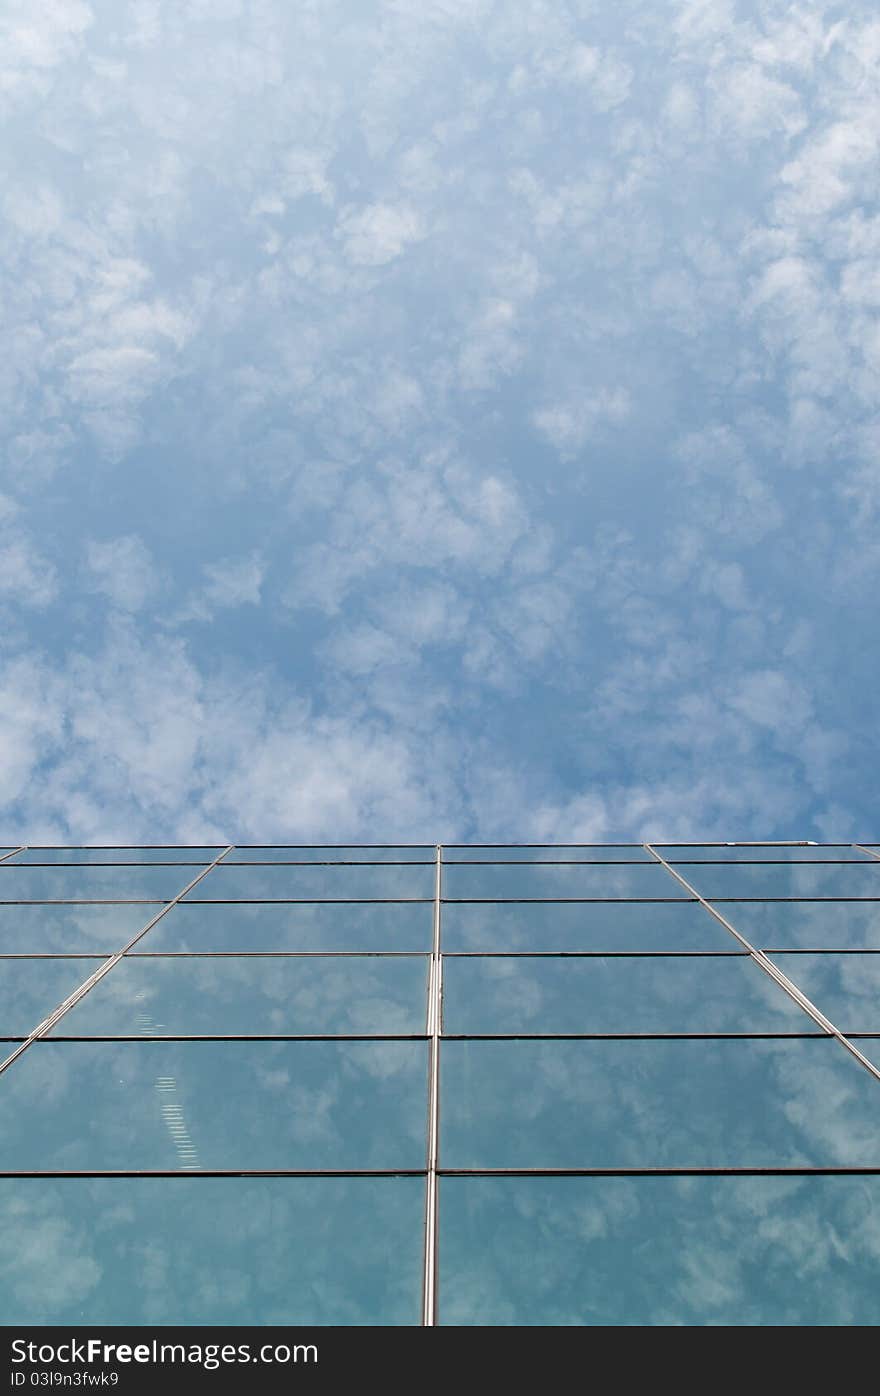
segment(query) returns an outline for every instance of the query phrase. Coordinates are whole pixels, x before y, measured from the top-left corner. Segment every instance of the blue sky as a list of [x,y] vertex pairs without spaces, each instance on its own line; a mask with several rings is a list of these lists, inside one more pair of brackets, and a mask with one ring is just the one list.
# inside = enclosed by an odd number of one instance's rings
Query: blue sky
[[721,0],[435,0],[249,0],[55,0],[43,6],[8,0],[0,24],[4,353],[0,369],[5,475],[0,492],[0,795],[9,842],[875,838],[880,320],[879,22],[874,5]]

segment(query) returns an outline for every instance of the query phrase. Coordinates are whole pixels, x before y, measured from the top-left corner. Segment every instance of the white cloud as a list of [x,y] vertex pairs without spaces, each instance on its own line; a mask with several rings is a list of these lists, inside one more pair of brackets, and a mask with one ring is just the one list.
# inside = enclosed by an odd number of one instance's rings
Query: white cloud
[[127,535],[102,542],[95,540],[88,543],[86,550],[86,563],[90,576],[87,584],[90,589],[105,595],[113,605],[126,612],[134,612],[142,609],[156,592],[159,585],[159,576],[151,554],[141,538],[135,535]]
[[204,565],[202,571],[205,579],[203,585],[189,596],[185,602],[169,614],[167,623],[172,626],[182,625],[191,621],[209,622],[219,610],[260,605],[266,568],[264,560],[258,552],[245,557],[225,559]]
[[336,234],[342,240],[344,253],[349,260],[358,266],[380,266],[392,262],[402,254],[406,248],[426,236],[423,218],[417,210],[407,206],[376,203],[360,210],[350,209],[341,217]]
[[420,570],[431,568],[472,570],[479,575],[495,575],[504,567],[513,547],[528,529],[528,517],[513,485],[495,474],[479,474],[442,451],[408,464],[396,460],[383,463],[374,477],[353,481],[328,523],[327,540],[308,546],[298,564],[296,580],[287,595],[290,605],[318,604],[333,612],[354,585],[382,569],[404,565]]
[[0,23],[0,91],[13,97],[33,91],[45,94],[51,85],[51,71],[66,60],[76,56],[81,47],[84,36],[94,22],[93,9],[81,0],[45,0],[37,13],[27,0],[8,0]]
[[55,598],[57,587],[56,568],[39,553],[23,524],[18,506],[8,497],[0,495],[0,598],[33,607],[43,608]]
[[207,579],[204,593],[207,604],[220,608],[259,604],[265,569],[262,559],[256,554],[242,559],[227,559],[217,563],[205,565],[204,571]]
[[626,420],[632,410],[630,395],[625,388],[604,388],[592,393],[588,390],[580,400],[575,399],[552,404],[535,411],[532,418],[534,426],[546,437],[564,460],[572,460],[591,439],[608,427]]

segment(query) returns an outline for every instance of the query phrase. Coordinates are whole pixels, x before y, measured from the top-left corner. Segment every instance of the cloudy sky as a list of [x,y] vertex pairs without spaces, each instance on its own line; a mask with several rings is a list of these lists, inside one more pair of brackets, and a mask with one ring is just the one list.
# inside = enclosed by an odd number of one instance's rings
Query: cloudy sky
[[867,0],[432,0],[43,0],[4,0],[0,25],[3,178],[0,561],[0,793],[8,842],[877,838],[875,807],[880,309],[880,20]]

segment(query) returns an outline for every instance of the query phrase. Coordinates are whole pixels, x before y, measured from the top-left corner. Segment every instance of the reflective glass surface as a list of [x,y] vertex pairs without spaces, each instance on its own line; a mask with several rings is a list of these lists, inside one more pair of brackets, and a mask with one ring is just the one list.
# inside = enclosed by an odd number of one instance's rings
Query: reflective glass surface
[[736,940],[697,901],[624,903],[506,902],[444,903],[441,909],[441,934],[444,951],[563,950],[725,950],[738,948]]
[[443,1042],[441,1057],[441,1160],[443,1167],[727,1167],[880,1165],[880,1084],[833,1038],[814,1039]]
[[145,847],[114,846],[110,847],[29,847],[17,855],[10,863],[19,864],[80,864],[103,865],[139,863],[165,863],[207,865],[223,851],[222,847],[159,846]]
[[[6,1324],[109,1325],[311,1325],[416,1324],[419,1316],[424,1182],[419,1178],[291,1178],[195,1179],[184,1176],[168,1179],[0,1179],[0,1311]],[[156,1332],[157,1342],[178,1342],[179,1335]]]
[[868,861],[870,856],[847,844],[825,845],[764,845],[681,845],[673,846],[655,845],[657,852],[669,862],[787,862]]
[[13,862],[0,864],[0,901],[105,900],[169,900],[178,895],[201,870],[202,865],[140,866],[58,866],[49,867],[18,866]]
[[380,950],[417,951],[432,948],[433,903],[323,903],[319,902],[207,904],[183,901],[169,910],[137,946],[138,952],[177,951],[353,950],[357,951]]
[[480,863],[501,861],[548,862],[580,861],[597,863],[612,862],[654,862],[651,856],[641,845],[446,845],[443,849],[443,865],[459,862],[475,862]]
[[90,958],[86,959],[0,959],[0,1037],[26,1036],[73,992],[104,961]]
[[874,1325],[877,1321],[877,1293],[880,1282],[880,1232],[873,1220],[880,1212],[880,1177],[745,1178],[443,1178],[440,1187],[440,1321],[445,1324],[646,1326],[651,1325]]
[[115,905],[0,905],[0,953],[113,953],[122,949],[139,929],[143,928],[161,907],[156,905],[135,903]]
[[629,866],[622,864],[607,866],[580,863],[570,864],[544,862],[539,864],[510,863],[451,865],[444,864],[442,879],[443,897],[456,899],[563,898],[608,898],[641,897],[680,898],[687,896],[675,879],[659,864]]
[[880,954],[848,952],[839,954],[773,954],[771,959],[842,1032],[880,1032]]
[[729,901],[720,903],[718,908],[727,920],[757,948],[803,949],[880,948],[880,902],[866,901],[837,902],[830,900],[820,902],[798,901],[785,902]]
[[142,1035],[366,1033],[375,1035],[425,1033],[427,957],[223,957],[125,959],[117,965],[58,1024],[54,1035]]
[[420,1168],[424,1165],[426,1048],[424,1042],[144,1042],[129,1043],[37,1041],[0,1078],[0,1165],[2,1169]]
[[880,862],[871,861],[866,863],[761,865],[721,865],[703,864],[677,869],[700,895],[708,899],[750,897],[790,897],[799,898],[880,897]]
[[814,1029],[813,1021],[746,955],[686,958],[655,956],[644,958],[447,958],[444,962],[444,1031],[452,1034],[532,1033],[759,1032],[802,1032]]
[[[639,845],[445,846],[439,923],[442,975],[429,985],[436,870],[433,846],[241,847],[208,873],[216,848],[31,849],[0,867],[0,1032],[9,1053],[113,954],[144,933],[44,1038],[30,1043],[0,1076],[0,1172],[37,1175],[0,1178],[0,1314],[10,1323],[400,1324],[418,1322],[425,1258],[425,1180],[429,1146],[429,1014],[440,1011],[440,1322],[495,1324],[795,1324],[876,1322],[877,1250],[870,1221],[879,1178],[820,1174],[824,1170],[880,1168],[880,1079],[794,1002],[721,922]],[[848,846],[666,848],[665,853],[700,892],[870,1059],[880,1065],[880,952],[880,884],[880,862]],[[257,1171],[316,1171],[317,1178],[244,1176]],[[547,1176],[550,1170],[609,1170],[609,1176]],[[759,1176],[766,1169],[821,1170],[785,1178]],[[413,1177],[328,1176],[402,1170]],[[495,1169],[529,1176],[479,1177]]]
[[307,846],[240,846],[232,850],[224,860],[224,864],[261,862],[276,863],[407,863],[407,862],[435,864],[435,846],[406,846],[311,845]]
[[220,864],[205,877],[192,892],[190,900],[330,899],[411,898],[434,898],[435,865],[289,865],[233,866]]

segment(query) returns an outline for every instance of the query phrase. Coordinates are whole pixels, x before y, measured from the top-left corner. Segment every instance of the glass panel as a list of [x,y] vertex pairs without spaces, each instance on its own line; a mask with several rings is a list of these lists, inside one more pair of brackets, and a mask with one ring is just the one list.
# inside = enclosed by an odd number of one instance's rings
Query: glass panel
[[52,952],[72,954],[91,951],[114,952],[121,950],[138,930],[144,926],[161,907],[155,905],[138,903],[112,906],[78,905],[0,905],[0,953]]
[[880,1233],[873,1220],[880,1212],[880,1178],[538,1178],[442,1179],[440,1195],[440,1318],[446,1324],[539,1326],[874,1325],[877,1320],[876,1290],[880,1279]]
[[[192,1325],[411,1324],[418,1323],[424,1183],[422,1179],[190,1178],[0,1180],[0,1307],[5,1323],[29,1325]],[[177,1343],[179,1335],[158,1333],[158,1342]]]
[[757,948],[767,949],[772,948],[880,948],[880,902],[828,902],[723,902],[719,908],[726,919]]
[[441,1071],[443,1137],[441,1159],[443,1167],[727,1167],[876,1165],[880,1154],[879,1084],[834,1038],[811,1039],[548,1042],[443,1042]]
[[[844,1033],[880,1031],[880,954],[847,953],[815,955],[781,953],[771,957],[787,977]],[[872,1056],[871,1048],[859,1045],[866,1055]]]
[[715,958],[688,957],[532,959],[528,958],[444,959],[444,1031],[451,1034],[496,1033],[795,1032],[814,1031],[814,1022],[746,955]]
[[442,907],[441,925],[443,950],[714,950],[737,949],[737,942],[697,901],[683,901],[662,903],[536,903],[445,903]]
[[0,959],[0,1037],[26,1036],[100,966],[102,959],[53,960],[49,959],[21,960]]
[[15,864],[79,864],[102,865],[141,863],[155,863],[196,864],[203,866],[210,863],[223,851],[222,846],[214,847],[164,846],[146,847],[115,846],[111,847],[30,847],[16,857]]
[[134,1043],[64,1043],[38,1040],[0,1078],[0,1169],[422,1168],[425,1162],[426,1047],[422,1042],[333,1043],[211,1042],[167,1043],[146,1040]]
[[442,888],[444,898],[502,900],[512,898],[618,898],[635,897],[684,898],[688,895],[663,867],[657,864],[607,866],[583,864],[500,864],[443,865]]
[[224,957],[217,958],[143,958],[123,960],[60,1021],[54,1035],[144,1035],[364,1033],[393,1034],[425,1033],[427,957],[362,958]]
[[171,900],[201,871],[199,867],[172,866],[162,867],[140,866],[123,867],[97,866],[18,867],[13,863],[0,864],[0,901],[34,901]]
[[579,861],[595,863],[616,862],[655,862],[641,845],[572,845],[560,844],[556,845],[443,845],[443,863],[472,862],[522,861],[529,862],[562,862]]
[[218,865],[191,893],[191,900],[336,899],[406,898],[412,899],[434,898],[435,865],[403,865],[329,866],[265,865],[257,867]]
[[861,853],[852,845],[845,844],[825,845],[742,845],[738,846],[716,845],[653,845],[664,859],[670,862],[783,862],[868,861],[868,855]]
[[838,864],[740,865],[734,866],[704,864],[681,870],[686,879],[706,899],[728,898],[801,897],[841,898],[850,897],[880,897],[880,863]]
[[169,951],[352,950],[430,950],[432,942],[433,908],[432,903],[299,903],[293,904],[241,903],[237,904],[181,902],[167,912],[137,947],[138,952]]
[[261,862],[276,863],[413,863],[427,862],[433,865],[435,861],[435,846],[386,846],[358,845],[334,846],[240,846],[230,852],[224,860],[224,864]]

